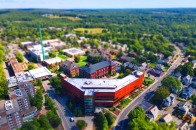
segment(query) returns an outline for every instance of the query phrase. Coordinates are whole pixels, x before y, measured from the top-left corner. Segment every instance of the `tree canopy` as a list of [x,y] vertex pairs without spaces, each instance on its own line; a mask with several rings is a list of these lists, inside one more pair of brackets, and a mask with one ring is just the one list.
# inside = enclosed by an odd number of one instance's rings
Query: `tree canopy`
[[162,85],[163,86],[167,87],[171,90],[170,91],[180,90],[181,88],[181,84],[180,80],[172,76],[168,76],[164,77],[165,78],[161,81]]
[[162,103],[163,99],[164,99],[169,96],[170,92],[168,87],[161,87],[157,89],[154,95],[151,100],[154,101],[152,102],[158,105],[160,105]]

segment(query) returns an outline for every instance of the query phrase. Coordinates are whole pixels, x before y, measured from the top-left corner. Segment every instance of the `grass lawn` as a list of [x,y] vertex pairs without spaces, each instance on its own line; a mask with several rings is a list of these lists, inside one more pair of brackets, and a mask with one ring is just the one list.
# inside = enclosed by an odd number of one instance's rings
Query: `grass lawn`
[[150,63],[150,67],[154,68],[157,64],[155,63]]
[[87,56],[82,56],[81,55],[80,60],[77,64],[80,66],[85,66],[87,64],[86,59],[87,61]]
[[63,55],[59,54],[57,56],[62,59],[65,60],[67,59],[67,57]]
[[88,62],[82,61],[81,61],[77,63],[79,66],[85,66],[87,63]]
[[98,33],[102,33],[103,28],[77,28],[73,30],[75,31],[79,31],[84,32],[85,30],[89,32],[88,33],[94,34]]
[[81,56],[80,59],[82,61],[86,61],[87,60],[87,56]]

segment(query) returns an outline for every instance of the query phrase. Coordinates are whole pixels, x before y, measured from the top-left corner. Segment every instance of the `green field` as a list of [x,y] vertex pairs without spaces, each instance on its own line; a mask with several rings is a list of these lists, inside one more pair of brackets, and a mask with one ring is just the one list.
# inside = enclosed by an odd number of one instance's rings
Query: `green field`
[[68,59],[67,58],[66,56],[59,54],[58,53],[58,57],[64,60]]
[[102,32],[103,28],[77,28],[73,30],[75,31],[79,31],[84,33],[86,31],[91,34],[103,33]]

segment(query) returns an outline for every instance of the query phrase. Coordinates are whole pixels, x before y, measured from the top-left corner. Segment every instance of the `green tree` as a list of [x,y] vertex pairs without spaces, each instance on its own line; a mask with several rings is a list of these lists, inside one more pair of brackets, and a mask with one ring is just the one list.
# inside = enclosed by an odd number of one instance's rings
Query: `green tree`
[[196,105],[196,94],[195,94],[191,96],[192,104],[195,105]]
[[187,75],[194,76],[194,74],[193,63],[191,62],[187,62],[189,63],[186,63],[182,66],[181,71],[182,75],[187,76]]
[[56,57],[56,52],[52,51],[53,52],[49,52],[49,57],[52,58]]
[[80,56],[75,56],[74,60],[77,64],[80,60]]
[[17,62],[21,62],[20,63],[24,61],[24,59],[23,55],[19,52],[16,53],[16,59],[19,61]]
[[46,116],[44,115],[40,115],[39,119],[39,123],[40,123],[42,129],[47,130],[52,130],[52,127],[49,122]]
[[31,70],[36,69],[36,65],[35,67],[34,63],[29,63],[28,66],[28,70]]
[[61,122],[61,119],[56,115],[57,114],[52,111],[48,111],[47,114],[47,118],[52,126],[54,127],[52,128],[55,128],[59,126]]
[[79,129],[80,130],[84,130],[84,129],[86,126],[87,125],[85,121],[83,120],[77,120],[76,124]]
[[37,126],[32,122],[25,122],[21,128],[19,129],[22,130],[38,130],[40,128]]
[[106,118],[103,113],[102,114],[101,112],[97,114],[94,118],[94,122],[96,126],[96,129],[99,130],[108,130],[108,123]]
[[151,99],[154,103],[158,105],[162,103],[163,99],[164,99],[169,96],[170,92],[168,87],[161,87],[157,89],[152,99]]
[[115,122],[115,118],[114,117],[111,113],[107,112],[105,115],[106,118],[108,122],[108,125],[111,129],[112,124]]
[[51,79],[50,77],[50,82],[53,87],[54,87],[56,95],[57,94],[58,95],[62,95],[63,93],[63,88],[61,84],[61,81],[59,77],[52,77]]
[[169,91],[177,91],[175,90],[179,91],[181,88],[181,84],[180,80],[172,76],[166,76],[168,77],[163,77],[165,78],[161,81],[162,85],[163,86],[167,87],[171,90]]

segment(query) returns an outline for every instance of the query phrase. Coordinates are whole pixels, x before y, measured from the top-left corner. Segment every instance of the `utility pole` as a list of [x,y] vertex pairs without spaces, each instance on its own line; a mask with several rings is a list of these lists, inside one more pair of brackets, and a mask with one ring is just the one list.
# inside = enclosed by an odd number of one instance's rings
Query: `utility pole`
[[42,48],[43,60],[47,59],[46,58],[45,56],[44,45],[42,40],[42,36],[41,27],[40,25],[38,26],[40,35],[40,41]]

